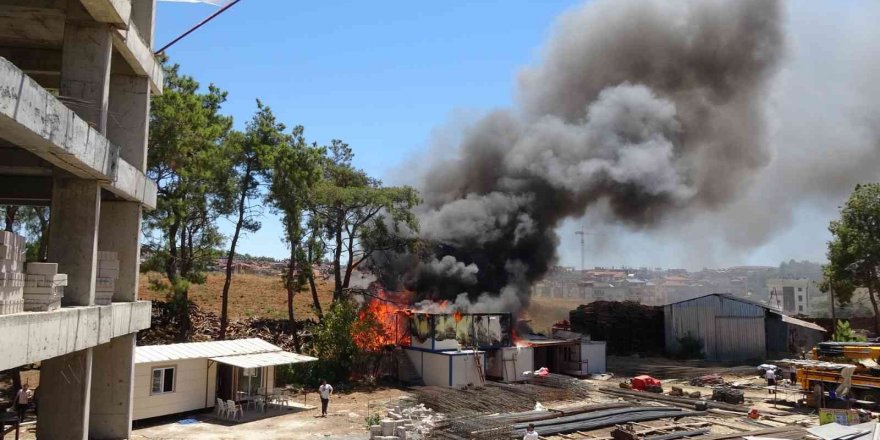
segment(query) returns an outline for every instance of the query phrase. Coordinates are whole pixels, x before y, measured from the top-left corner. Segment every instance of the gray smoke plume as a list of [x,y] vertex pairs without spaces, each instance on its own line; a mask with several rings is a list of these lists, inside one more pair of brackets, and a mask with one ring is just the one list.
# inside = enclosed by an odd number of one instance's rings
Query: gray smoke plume
[[[520,109],[493,112],[466,129],[459,144],[429,170],[419,187],[423,200],[420,235],[434,246],[426,257],[400,256],[394,264],[405,269],[384,283],[412,288],[423,298],[453,300],[458,308],[486,311],[517,310],[528,303],[528,287],[555,263],[558,240],[555,230],[565,218],[580,217],[597,203],[607,204],[615,221],[633,228],[650,228],[677,211],[717,209],[734,200],[769,159],[763,103],[767,85],[784,53],[780,3],[762,0],[687,0],[678,2],[599,0],[562,16],[537,66],[522,71],[519,83]],[[436,270],[437,261],[455,270]]]

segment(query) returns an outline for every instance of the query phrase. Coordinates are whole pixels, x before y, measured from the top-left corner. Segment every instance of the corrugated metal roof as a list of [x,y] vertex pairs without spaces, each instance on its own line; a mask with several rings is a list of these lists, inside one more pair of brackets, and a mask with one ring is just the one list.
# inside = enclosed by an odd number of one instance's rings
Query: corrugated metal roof
[[768,310],[769,312],[780,316],[782,321],[791,324],[823,332],[826,332],[826,329],[816,324],[805,321],[795,318],[789,316],[777,311],[772,310]]
[[283,349],[270,343],[257,338],[201,342],[146,346],[138,346],[135,350],[135,364],[166,361],[217,357],[279,351]]
[[679,301],[667,304],[668,305],[672,305],[679,304],[696,300],[708,297],[715,296],[721,297],[736,301],[761,307],[767,309],[774,310],[769,305],[752,300],[739,297],[735,295],[728,293],[713,293],[689,299]]
[[279,365],[303,363],[317,361],[317,358],[289,352],[281,351],[274,351],[272,352],[238,355],[231,356],[213,357],[209,359],[217,362],[235,366],[241,368],[258,368]]

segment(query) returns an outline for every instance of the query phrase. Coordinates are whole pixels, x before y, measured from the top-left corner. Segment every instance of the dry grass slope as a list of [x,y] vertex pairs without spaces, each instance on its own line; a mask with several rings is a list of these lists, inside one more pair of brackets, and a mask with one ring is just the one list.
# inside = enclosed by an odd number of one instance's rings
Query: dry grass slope
[[[229,309],[230,319],[249,317],[262,317],[274,319],[287,319],[287,296],[280,277],[234,273],[229,298]],[[224,280],[224,273],[208,273],[206,284],[192,285],[189,292],[190,300],[204,310],[211,311],[219,314],[221,306],[221,296]],[[166,293],[153,290],[150,279],[167,280],[164,276],[156,272],[141,274],[139,295],[142,300],[166,300]],[[312,296],[307,288],[294,297],[294,312],[296,320],[315,318],[312,306]],[[322,282],[318,284],[319,298],[325,311],[332,301],[332,283]]]

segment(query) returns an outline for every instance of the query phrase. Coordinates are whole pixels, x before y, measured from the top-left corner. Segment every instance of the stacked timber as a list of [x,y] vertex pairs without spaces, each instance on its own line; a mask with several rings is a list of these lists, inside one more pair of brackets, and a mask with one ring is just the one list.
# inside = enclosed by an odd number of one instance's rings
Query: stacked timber
[[612,301],[596,301],[589,304],[582,305],[570,312],[570,320],[572,331],[587,334],[594,340],[606,341],[607,353],[615,355],[648,354],[662,354],[665,348],[664,329],[664,316],[662,307],[647,306],[631,301],[618,302]]
[[112,298],[115,291],[115,284],[119,275],[119,263],[117,252],[102,251],[98,251],[97,271],[95,293],[95,305],[108,305],[112,302]]
[[57,274],[58,268],[57,263],[28,263],[26,278],[24,289],[24,310],[29,311],[52,311],[60,308],[63,295],[63,289],[67,284],[68,279],[66,274]]
[[24,282],[23,265],[25,259],[26,247],[25,238],[8,231],[0,231],[0,315],[22,312],[24,304],[23,295]]

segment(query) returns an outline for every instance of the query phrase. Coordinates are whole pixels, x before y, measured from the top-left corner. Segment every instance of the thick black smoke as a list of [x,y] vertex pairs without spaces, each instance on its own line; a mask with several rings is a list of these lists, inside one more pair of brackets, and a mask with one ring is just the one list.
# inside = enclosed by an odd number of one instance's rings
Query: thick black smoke
[[419,188],[424,201],[420,214],[420,235],[430,246],[420,255],[382,255],[373,262],[382,265],[385,285],[412,288],[424,299],[449,299],[470,310],[517,310],[527,303],[529,283],[541,277],[556,262],[557,228],[565,218],[582,216],[594,202],[606,201],[618,221],[636,228],[650,227],[671,213],[691,208],[710,209],[727,204],[768,161],[762,100],[766,85],[783,51],[779,3],[762,0],[741,1],[687,0],[678,2],[599,0],[562,17],[540,63],[520,74],[521,109],[494,112],[467,129],[460,145],[430,169]]

